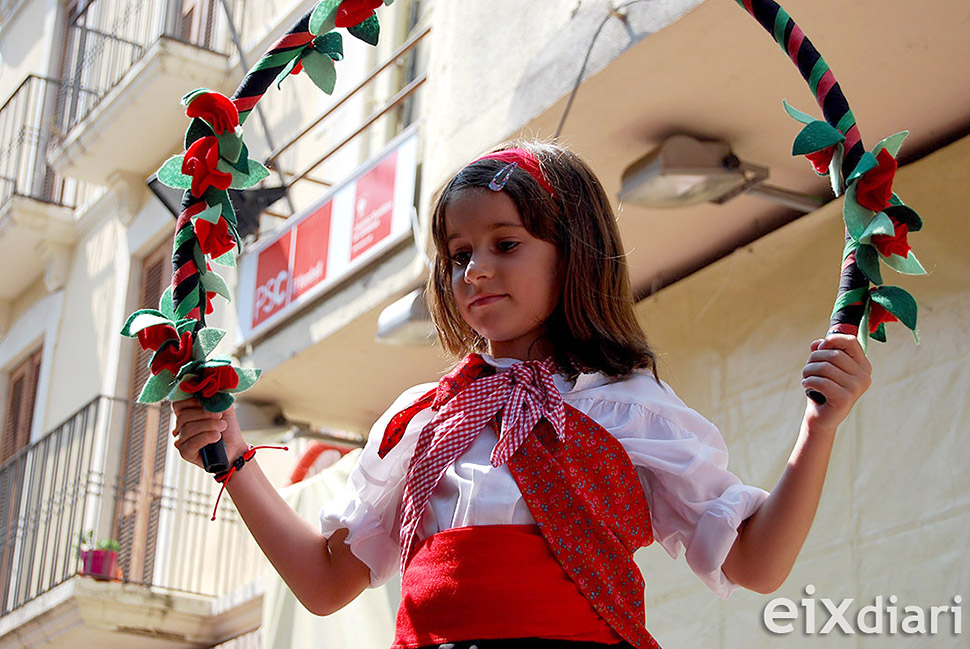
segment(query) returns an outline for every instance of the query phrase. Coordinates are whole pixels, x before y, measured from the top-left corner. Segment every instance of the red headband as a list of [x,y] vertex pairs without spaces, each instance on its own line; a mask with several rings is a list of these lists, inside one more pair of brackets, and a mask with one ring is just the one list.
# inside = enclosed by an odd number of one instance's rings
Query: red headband
[[521,148],[512,148],[487,154],[477,159],[472,163],[484,160],[492,159],[507,163],[516,163],[518,167],[524,170],[550,194],[553,198],[557,198],[552,186],[548,181],[542,171],[538,160],[528,150]]

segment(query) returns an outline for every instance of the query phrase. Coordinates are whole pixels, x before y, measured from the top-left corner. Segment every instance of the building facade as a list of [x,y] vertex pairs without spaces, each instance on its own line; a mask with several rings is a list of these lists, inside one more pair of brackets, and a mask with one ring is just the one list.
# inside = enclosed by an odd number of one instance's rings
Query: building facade
[[[833,296],[842,230],[840,204],[804,159],[789,156],[797,126],[781,110],[781,99],[816,115],[812,95],[772,39],[731,0],[608,3],[600,0],[442,2],[401,0],[379,10],[382,40],[375,49],[346,37],[334,94],[326,96],[301,76],[289,78],[246,123],[248,146],[273,171],[248,209],[252,219],[237,269],[224,271],[235,301],[217,300],[212,324],[230,332],[221,345],[243,365],[263,369],[261,381],[241,398],[240,417],[252,440],[287,439],[292,451],[259,455],[281,488],[316,440],[348,449],[364,441],[372,423],[406,387],[436,379],[452,363],[431,340],[420,291],[427,274],[424,229],[436,191],[467,161],[510,137],[558,137],[588,160],[615,201],[630,165],[677,134],[726,143],[739,160],[767,171],[784,204],[751,190],[721,202],[666,209],[616,201],[641,320],[661,356],[661,375],[691,405],[719,425],[732,453],[731,468],[746,482],[770,489],[785,465],[803,407],[798,375],[812,340],[824,333]],[[397,597],[392,584],[327,620],[300,613],[270,573],[228,501],[210,523],[217,484],[179,459],[170,442],[170,408],[136,403],[149,359],[135,342],[117,335],[129,312],[156,304],[169,279],[174,217],[145,181],[169,156],[180,152],[186,120],[177,98],[199,86],[231,94],[249,65],[314,3],[297,0],[90,0],[0,0],[0,615],[0,647],[120,646],[200,647],[387,646]],[[874,385],[840,432],[817,521],[791,579],[773,597],[741,592],[722,602],[655,546],[637,554],[647,580],[648,625],[663,646],[811,645],[828,618],[819,602],[817,628],[778,632],[763,617],[774,597],[826,599],[867,604],[894,596],[901,607],[954,607],[970,595],[970,494],[961,439],[968,423],[967,267],[970,230],[962,213],[970,164],[970,91],[965,83],[970,6],[957,0],[935,3],[933,12],[909,2],[792,0],[784,4],[836,70],[868,146],[905,127],[912,131],[902,151],[895,190],[921,213],[927,226],[910,240],[931,275],[898,280],[920,300],[920,347],[897,325],[885,346],[873,343]],[[286,490],[288,499],[311,519],[322,500],[336,495],[354,457],[351,453],[331,468]],[[105,580],[91,579],[75,551],[88,530],[120,544],[117,569]],[[940,617],[932,646],[962,646],[954,610]],[[886,646],[910,646],[929,637],[925,632],[878,633]],[[869,632],[826,632],[826,643],[855,648]]]

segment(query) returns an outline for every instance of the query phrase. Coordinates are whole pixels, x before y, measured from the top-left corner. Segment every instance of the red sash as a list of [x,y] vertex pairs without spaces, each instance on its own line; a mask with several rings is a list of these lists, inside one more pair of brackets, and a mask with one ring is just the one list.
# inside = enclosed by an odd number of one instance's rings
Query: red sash
[[495,525],[455,528],[433,535],[418,545],[402,578],[402,599],[398,614],[394,649],[403,649],[468,640],[532,637],[617,644],[622,640],[597,613],[556,561],[537,527],[532,525]]
[[[639,649],[653,649],[659,646],[645,628],[644,581],[632,557],[633,551],[652,542],[649,510],[634,467],[619,442],[592,419],[567,404],[565,440],[560,441],[546,420],[541,420],[507,463],[551,554],[594,610],[620,637]],[[381,445],[382,456],[399,441],[408,422],[423,408],[440,406],[474,380],[493,371],[481,358],[473,354],[441,381],[437,387],[391,419]],[[415,566],[413,558],[407,565],[402,582],[402,607],[409,606],[408,617],[423,628],[413,631],[420,635],[441,635],[435,631],[444,621],[417,611],[424,598],[410,595],[407,587],[427,583],[426,576],[407,577]],[[488,591],[496,597],[488,606],[502,606],[507,595],[500,583]],[[504,634],[497,636],[476,636],[472,639],[524,637]],[[453,579],[433,572],[432,579]],[[494,554],[498,563],[502,561],[504,550]],[[459,641],[448,637],[440,642]]]

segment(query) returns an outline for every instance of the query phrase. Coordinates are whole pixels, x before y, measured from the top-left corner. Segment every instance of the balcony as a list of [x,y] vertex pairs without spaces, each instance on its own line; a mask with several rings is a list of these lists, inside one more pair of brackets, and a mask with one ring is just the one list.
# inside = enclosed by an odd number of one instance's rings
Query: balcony
[[52,122],[59,94],[59,83],[41,77],[29,76],[0,108],[0,274],[5,280],[0,288],[0,301],[12,300],[43,274],[47,274],[49,288],[54,289],[63,271],[58,265],[64,258],[63,250],[74,243],[74,208],[82,206],[99,191],[97,187],[65,177],[48,165],[47,156],[52,134]]
[[[222,502],[217,522],[209,522],[215,484],[208,476],[179,461],[168,462],[170,409],[98,397],[41,439],[0,466],[0,647],[127,647],[151,637],[153,648],[211,646],[259,626],[260,599],[252,583],[262,575],[265,565],[254,542],[249,537],[229,502]],[[86,530],[120,541],[117,571],[104,581],[77,574],[83,567],[75,552],[79,535]]]
[[[58,137],[52,150],[51,163],[61,174],[92,182],[102,182],[117,170],[147,176],[180,145],[177,134],[185,128],[185,116],[177,100],[182,94],[201,86],[225,91],[229,73],[227,55],[231,46],[229,22],[221,3],[195,0],[92,0],[69,21],[63,61],[62,96],[58,103],[57,125]],[[230,13],[239,14],[240,0],[229,1]]]

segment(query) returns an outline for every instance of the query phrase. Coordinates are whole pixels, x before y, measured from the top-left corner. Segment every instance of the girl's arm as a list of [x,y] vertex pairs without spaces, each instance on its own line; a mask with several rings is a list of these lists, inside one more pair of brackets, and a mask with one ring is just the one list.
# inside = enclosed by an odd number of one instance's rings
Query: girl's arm
[[755,513],[742,523],[738,536],[722,567],[724,574],[737,584],[761,593],[769,593],[778,589],[788,576],[810,528],[816,512],[837,428],[846,417],[854,404],[870,385],[871,366],[855,336],[836,334],[812,343],[810,357],[803,370],[803,388],[820,391],[827,399],[823,406],[809,400],[796,443],[783,474],[767,499]]
[[[353,555],[344,540],[348,533],[345,529],[332,534],[330,542],[308,521],[292,509],[278,494],[254,459],[236,472],[226,487],[236,508],[262,550],[295,595],[308,610],[318,615],[327,615],[338,610],[351,601],[368,586],[370,573],[368,567]],[[175,444],[184,459],[200,466],[199,450],[207,444],[223,439],[230,460],[240,456],[249,448],[242,437],[233,407],[222,413],[209,413],[202,409],[198,401],[193,399],[173,403],[176,415]]]

